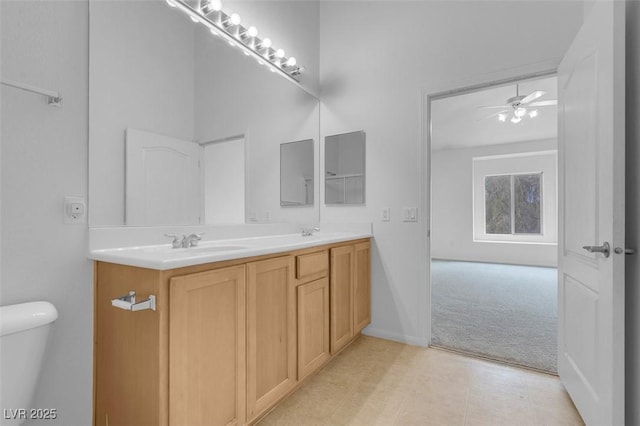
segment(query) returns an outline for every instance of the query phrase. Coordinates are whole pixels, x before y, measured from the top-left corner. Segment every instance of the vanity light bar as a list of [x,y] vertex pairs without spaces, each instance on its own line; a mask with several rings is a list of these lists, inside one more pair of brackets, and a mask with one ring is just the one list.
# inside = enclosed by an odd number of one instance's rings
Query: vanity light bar
[[276,72],[299,85],[297,77],[304,71],[304,67],[298,66],[294,57],[285,57],[285,52],[281,49],[274,49],[269,38],[257,38],[257,30],[253,27],[246,28],[240,24],[240,17],[236,14],[228,14],[221,10],[221,4],[218,0],[200,1],[201,5],[198,10],[194,9],[184,0],[166,0],[169,5],[187,14],[195,23],[199,22],[208,27],[213,34],[219,36],[232,46],[239,47],[246,55],[254,57],[261,65],[266,64],[272,72]]

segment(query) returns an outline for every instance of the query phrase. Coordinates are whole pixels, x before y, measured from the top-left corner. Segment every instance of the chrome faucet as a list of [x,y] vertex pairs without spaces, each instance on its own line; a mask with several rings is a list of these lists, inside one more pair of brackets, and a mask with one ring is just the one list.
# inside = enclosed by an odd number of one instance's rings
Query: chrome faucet
[[199,242],[202,238],[203,233],[200,233],[196,234],[191,234],[185,237],[184,238],[183,243],[183,247],[185,248],[192,247],[196,247],[198,244],[198,240]]
[[172,245],[173,249],[182,248],[183,244],[185,237],[184,233],[181,238],[176,234],[165,234],[165,237],[172,238],[173,238]]
[[301,230],[301,235],[304,236],[312,236],[314,232],[319,232],[320,230],[321,229],[317,227],[311,228],[304,228],[304,226]]
[[183,234],[180,238],[177,234],[165,234],[165,236],[169,238],[173,238],[172,245],[173,249],[182,248],[196,247],[201,238],[204,233],[200,233],[196,234],[191,234],[187,236]]

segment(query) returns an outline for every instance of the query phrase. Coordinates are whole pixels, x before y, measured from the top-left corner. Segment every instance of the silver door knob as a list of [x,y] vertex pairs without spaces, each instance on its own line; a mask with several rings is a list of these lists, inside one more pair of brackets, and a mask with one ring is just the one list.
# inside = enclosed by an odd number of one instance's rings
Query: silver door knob
[[584,249],[591,253],[602,253],[605,258],[608,258],[610,255],[610,246],[608,242],[604,242],[603,245],[599,246],[583,246],[583,250]]

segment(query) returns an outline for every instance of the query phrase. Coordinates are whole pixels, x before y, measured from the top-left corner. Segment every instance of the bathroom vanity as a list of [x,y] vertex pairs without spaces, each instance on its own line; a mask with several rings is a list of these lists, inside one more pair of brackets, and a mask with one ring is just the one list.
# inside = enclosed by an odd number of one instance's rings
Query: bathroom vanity
[[[92,251],[91,256],[95,261],[94,426],[184,425],[252,425],[357,337],[370,320],[370,235],[337,233],[324,236],[304,237],[293,235],[204,242],[198,247],[174,250],[168,245]],[[129,304],[125,296],[135,290],[138,304]]]

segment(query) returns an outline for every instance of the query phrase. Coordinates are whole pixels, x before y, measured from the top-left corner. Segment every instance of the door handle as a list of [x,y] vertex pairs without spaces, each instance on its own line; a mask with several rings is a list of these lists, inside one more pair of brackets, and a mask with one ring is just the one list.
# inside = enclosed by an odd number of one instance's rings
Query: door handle
[[591,253],[602,253],[605,258],[608,258],[610,255],[610,247],[609,243],[605,241],[602,246],[583,246],[583,250],[584,249]]

